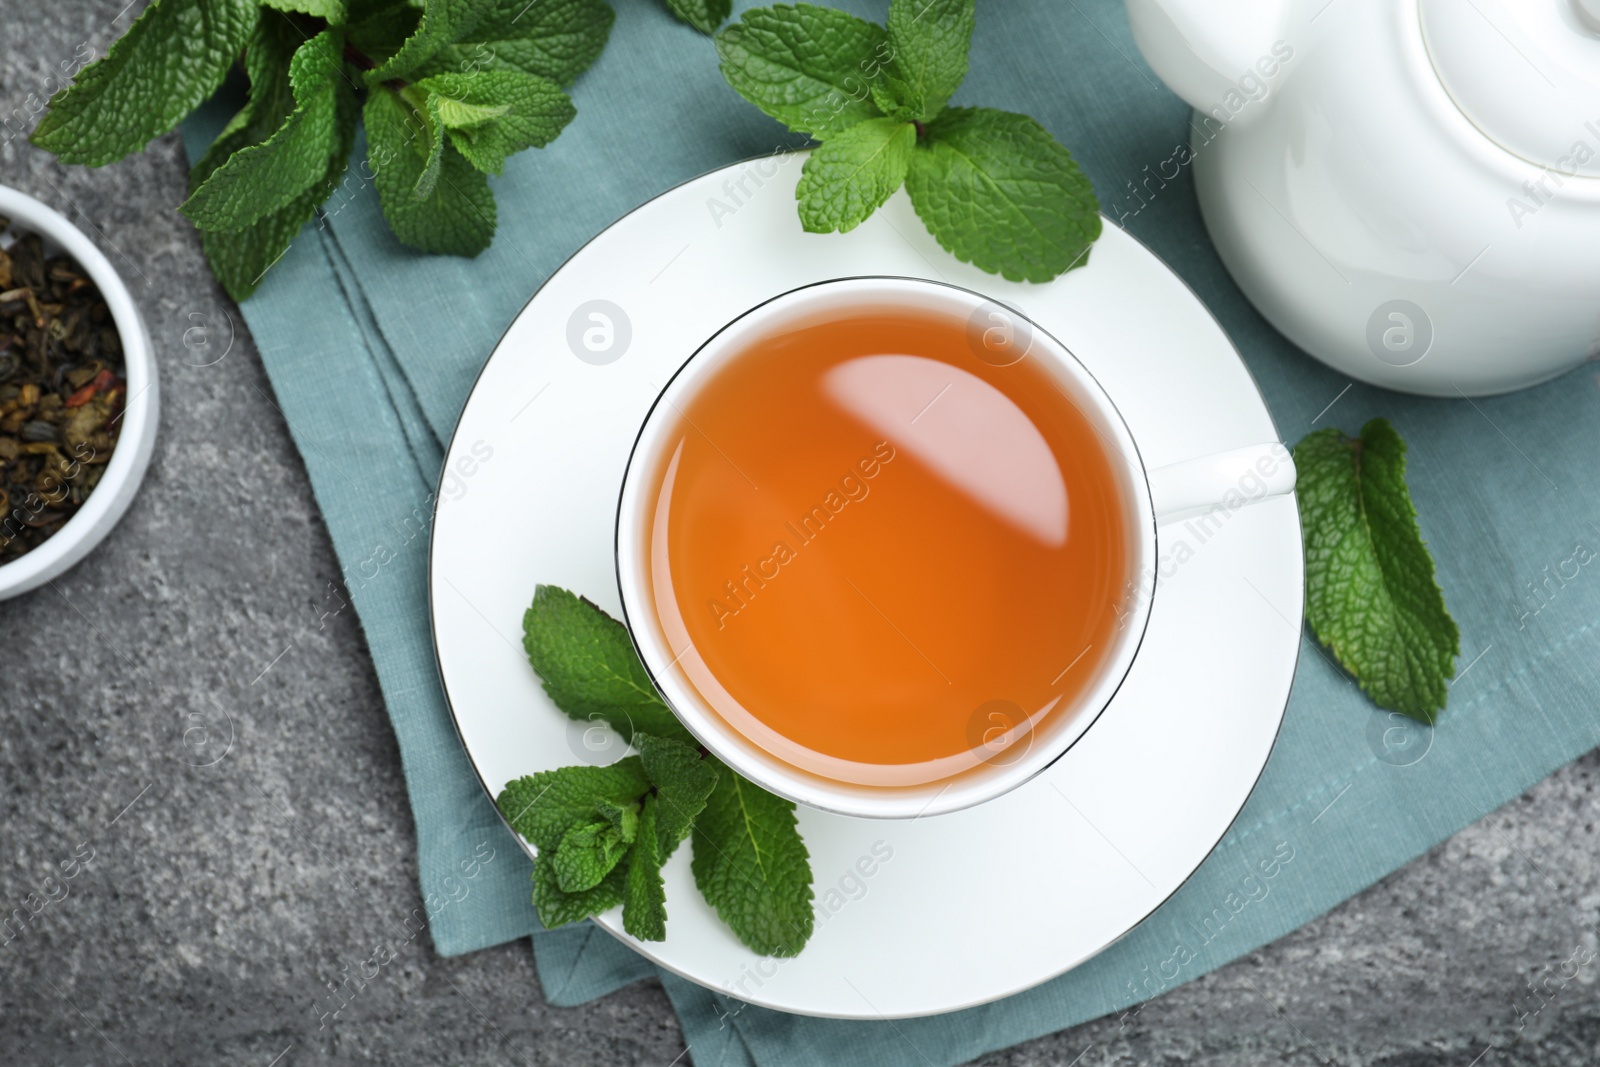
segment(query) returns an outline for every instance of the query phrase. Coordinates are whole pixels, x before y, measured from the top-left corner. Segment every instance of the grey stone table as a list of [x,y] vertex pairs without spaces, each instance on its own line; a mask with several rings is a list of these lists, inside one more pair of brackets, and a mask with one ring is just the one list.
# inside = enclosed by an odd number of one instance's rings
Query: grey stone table
[[[685,1047],[660,986],[644,982],[577,1010],[544,1004],[526,943],[444,961],[419,938],[335,1020],[320,1021],[323,984],[364,958],[419,902],[412,831],[400,763],[357,620],[347,611],[318,625],[327,585],[340,573],[302,468],[238,312],[212,281],[191,228],[173,209],[185,192],[185,163],[175,136],[101,171],[62,167],[23,140],[52,71],[84,41],[102,51],[133,15],[119,0],[0,1],[0,177],[74,217],[125,272],[148,319],[164,379],[162,434],[144,490],[117,531],[89,560],[50,586],[0,606],[0,916],[44,899],[43,880],[63,860],[80,859],[77,875],[29,921],[0,934],[0,1063],[34,1065],[562,1064],[673,1064]],[[1595,959],[1600,883],[1595,817],[1600,758],[1589,755],[1292,936],[1146,1004],[1137,1014],[1090,1023],[986,1058],[983,1064],[1386,1064],[1411,1066],[1593,1063],[1600,1055],[1600,1001],[1592,962],[1567,982],[1556,976],[1569,958]],[[232,745],[222,761],[200,767],[207,742]]]

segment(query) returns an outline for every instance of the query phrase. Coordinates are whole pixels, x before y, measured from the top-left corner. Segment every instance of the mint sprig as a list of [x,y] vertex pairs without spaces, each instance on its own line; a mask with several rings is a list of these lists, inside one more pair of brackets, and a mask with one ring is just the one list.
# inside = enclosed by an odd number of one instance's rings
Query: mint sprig
[[[170,129],[213,93],[240,58],[250,83],[248,102],[194,167],[182,212],[194,222],[218,279],[236,300],[248,297],[308,220],[343,183],[375,186],[385,219],[400,241],[425,251],[472,256],[488,247],[496,227],[496,207],[486,176],[501,174],[509,155],[554,141],[576,113],[564,89],[599,56],[615,17],[602,0],[394,0],[153,0],[106,55],[55,96],[31,139],[68,162],[99,166],[119,159]],[[366,173],[345,178],[358,120],[367,125]]]
[[801,224],[809,232],[846,232],[858,225],[904,185],[916,212],[941,246],[959,259],[1015,281],[1046,282],[1083,263],[1102,229],[1098,203],[1089,181],[1068,151],[1031,117],[987,108],[946,107],[965,77],[975,18],[975,0],[891,0],[886,28],[834,10],[808,4],[780,5],[750,10],[716,37],[723,76],[741,96],[790,129],[822,142],[806,161],[797,191]]
[[1445,707],[1459,645],[1459,629],[1446,607],[1405,480],[1405,443],[1385,419],[1370,420],[1353,439],[1334,427],[1309,434],[1294,448],[1298,497],[1305,540],[1307,619],[1314,633],[1378,705],[1431,724]]
[[702,750],[657,695],[624,627],[588,601],[557,587],[539,586],[524,619],[524,648],[548,695],[565,714],[579,721],[603,720],[629,740],[637,753],[605,767],[564,767],[508,782],[496,803],[510,825],[538,849],[533,872],[533,902],[542,923],[550,929],[621,906],[624,930],[641,941],[666,938],[667,911],[661,868],[684,839],[693,837],[692,873],[702,894],[745,945],[762,954],[787,957],[798,953],[812,932],[812,881],[808,853],[797,829],[794,804],[758,788]]
[[533,899],[540,922],[550,929],[602,912],[621,903],[627,874],[626,866],[618,863],[597,884],[582,890],[563,890],[556,856],[566,835],[573,829],[605,818],[606,810],[633,805],[651,788],[638,757],[630,757],[606,767],[569,767],[528,776],[506,784],[496,802],[511,827],[538,849],[533,872]]

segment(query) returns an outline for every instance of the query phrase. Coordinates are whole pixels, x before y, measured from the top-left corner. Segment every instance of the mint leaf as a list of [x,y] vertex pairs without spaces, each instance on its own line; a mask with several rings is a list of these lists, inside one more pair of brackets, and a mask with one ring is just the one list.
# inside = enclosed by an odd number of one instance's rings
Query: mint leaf
[[1101,228],[1098,203],[1088,180],[1066,149],[1035,121],[1026,116],[989,109],[948,109],[926,127],[927,142],[913,154],[905,184],[917,213],[941,246],[958,258],[1014,281],[1046,282],[1084,261]]
[[54,94],[49,110],[30,138],[33,143],[57,155],[63,162],[97,166],[110,163],[142,148],[151,138],[166,132],[213,93],[236,60],[259,16],[254,0],[155,0],[140,14],[104,58],[86,67],[71,85]]
[[534,845],[542,853],[556,851],[567,832],[576,826],[595,821],[601,804],[624,806],[635,802],[651,788],[638,757],[627,757],[617,763],[601,767],[573,766],[538,773],[508,782],[496,800],[497,807],[513,829]]
[[[441,92],[435,95],[434,100],[441,122],[448,128],[463,129],[484,125],[510,112],[510,105],[501,103],[474,103],[466,99],[446,96]],[[431,79],[418,84],[425,88],[430,88]],[[448,75],[436,76],[442,78],[453,77]]]
[[[359,108],[350,85],[341,78],[335,85],[335,115],[336,139],[322,180],[287,205],[236,231],[199,230],[200,239],[213,271],[225,290],[238,302],[248,297],[280,258],[345,170],[353,143]],[[243,148],[262,143],[276,131],[295,106],[288,75],[290,59],[304,38],[286,18],[263,18],[257,26],[245,51],[245,66],[250,82],[248,102],[191,169],[189,189],[191,195],[232,155]]]
[[868,119],[830,138],[814,151],[806,161],[796,190],[802,227],[809,232],[849,232],[881,206],[904,182],[916,142],[916,129],[911,123],[888,118]]
[[498,6],[497,0],[424,0],[422,16],[415,31],[396,53],[366,75],[368,85],[374,87],[389,81],[407,78],[443,48],[462,39],[487,17],[495,12]]
[[666,0],[666,5],[677,18],[706,34],[712,34],[731,13],[731,0]]
[[[286,19],[263,17],[253,31],[245,50],[244,65],[250,83],[247,102],[190,169],[188,192],[190,196],[239,150],[262,143],[272,135],[295,107],[288,71],[289,62],[302,39]],[[244,255],[232,255],[232,246],[214,249],[208,241],[216,232],[200,231],[202,242],[216,274],[231,294],[238,279],[251,265],[247,254],[254,248],[262,247],[260,242],[239,244],[238,251]],[[279,241],[269,240],[265,244],[277,244],[271,255],[276,256],[311,215],[314,204],[293,225],[293,229]],[[271,232],[267,219],[249,229]],[[244,280],[255,277],[267,264],[263,260]],[[218,265],[219,256],[227,262]]]
[[1446,608],[1405,481],[1405,443],[1385,419],[1368,421],[1356,439],[1332,428],[1310,434],[1294,448],[1298,498],[1306,544],[1307,620],[1315,634],[1378,705],[1431,724],[1445,705],[1459,647],[1459,629]]
[[414,112],[423,122],[423,130],[419,133],[425,140],[427,151],[425,163],[412,188],[412,197],[419,200],[429,198],[437,187],[438,178],[441,170],[445,145],[445,130],[439,110],[438,100],[430,94],[423,94],[420,103],[414,91],[408,88],[400,91],[402,98],[412,105]]
[[259,0],[262,6],[280,11],[301,13],[323,19],[331,25],[342,25],[347,17],[343,0]]
[[[622,902],[628,866],[618,862],[626,845],[606,813],[630,807],[651,788],[638,757],[629,757],[605,767],[574,766],[547,771],[508,782],[495,802],[511,827],[535,846],[533,902],[542,923],[550,929],[604,911]],[[604,865],[599,882],[590,883],[588,876]],[[583,887],[568,891],[562,884]]]
[[559,888],[566,893],[582,892],[598,885],[628,851],[628,844],[622,841],[618,829],[605,821],[601,820],[574,826],[565,833],[550,863]]
[[550,79],[563,87],[569,85],[601,55],[616,15],[603,0],[541,0],[531,4],[526,0],[503,0],[456,44],[445,46],[425,65],[424,75],[501,70],[513,70]]
[[420,23],[421,11],[408,5],[382,8],[351,22],[346,29],[347,41],[356,49],[380,66],[395,55],[416,32]]
[[801,4],[752,9],[716,36],[716,46],[725,80],[745,99],[792,130],[824,140],[882,112],[873,101],[869,82],[889,55],[886,33],[880,26],[830,8]]
[[201,244],[213,272],[224,289],[235,301],[242,301],[252,294],[261,283],[269,269],[277,263],[306,223],[315,216],[316,199],[308,194],[291,204],[262,218],[238,231],[198,230]]
[[635,803],[625,804],[618,804],[608,801],[600,801],[596,806],[597,813],[615,828],[621,841],[630,844],[636,839],[638,826],[639,804]]
[[339,141],[335,99],[342,83],[342,34],[332,28],[324,30],[295,51],[289,65],[289,79],[296,107],[264,142],[237,150],[196,189],[179,210],[203,229],[238,230],[286,206],[327,175],[329,158]]
[[872,90],[878,105],[889,114],[925,122],[936,117],[965,78],[968,68],[968,53],[975,22],[975,0],[891,0],[887,23],[889,44],[893,54],[880,79],[873,81]]
[[439,74],[417,83],[417,88],[426,90],[440,120],[449,132],[450,141],[476,169],[499,175],[507,156],[530,147],[541,147],[554,140],[577,113],[569,98],[554,81],[516,71],[485,71],[471,74]]
[[658,853],[662,860],[669,857],[689,832],[695,818],[703,809],[717,781],[717,771],[710,762],[702,758],[696,748],[678,741],[638,733],[632,741],[639,750],[643,768],[654,788],[658,801],[658,809],[654,819],[659,834]]
[[277,130],[296,106],[288,73],[291,60],[304,39],[287,19],[263,17],[252,31],[245,49],[243,65],[249,82],[247,102],[190,170],[190,194],[236,152],[243,148],[263,142]]
[[661,874],[663,855],[658,849],[657,811],[659,802],[657,796],[653,795],[646,798],[640,814],[640,831],[629,858],[622,914],[624,930],[639,940],[664,941],[666,917],[664,884]]
[[427,168],[432,148],[426,120],[395,91],[381,85],[371,89],[363,112],[368,142],[368,154],[383,215],[396,236],[404,243],[427,252],[474,256],[488,246],[495,231],[496,207],[485,177],[470,165],[451,144],[443,144],[437,180],[429,196],[419,199],[415,194]]
[[619,864],[597,885],[581,892],[569,893],[561,890],[557,880],[552,855],[542,852],[535,857],[532,874],[533,890],[532,899],[541,923],[549,930],[602,913],[623,902],[630,864]]
[[589,601],[559,587],[540,585],[524,618],[524,648],[550,699],[570,718],[588,722],[598,715],[627,739],[643,733],[693,744],[693,739],[659,697],[635,651],[625,628]]
[[718,781],[694,824],[692,870],[701,893],[745,946],[760,954],[782,957],[797,955],[809,938],[814,925],[812,879],[808,853],[796,827],[795,805],[759,788],[718,762],[714,765]]
[[237,231],[198,230],[201,242],[213,272],[234,301],[243,301],[255,291],[269,269],[277,263],[306,223],[315,217],[316,209],[345,167],[353,137],[355,103],[352,95],[347,110],[351,116],[343,128],[340,141],[345,151],[333,154],[338,161],[324,183],[309,190],[288,205]]

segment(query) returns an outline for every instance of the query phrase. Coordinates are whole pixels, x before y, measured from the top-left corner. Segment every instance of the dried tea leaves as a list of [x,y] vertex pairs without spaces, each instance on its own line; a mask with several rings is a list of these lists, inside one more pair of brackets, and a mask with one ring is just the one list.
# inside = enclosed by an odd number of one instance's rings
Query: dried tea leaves
[[[95,489],[115,446],[126,395],[121,340],[104,299],[79,265],[68,256],[47,256],[38,234],[24,234],[0,251],[0,565],[18,558],[57,533]],[[0,217],[0,233],[7,229],[10,221]]]

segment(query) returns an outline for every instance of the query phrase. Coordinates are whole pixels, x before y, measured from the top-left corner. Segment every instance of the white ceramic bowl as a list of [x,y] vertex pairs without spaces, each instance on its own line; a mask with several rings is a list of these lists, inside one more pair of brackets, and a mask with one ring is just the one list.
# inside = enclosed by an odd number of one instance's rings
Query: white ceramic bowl
[[136,494],[152,454],[157,430],[159,403],[158,375],[148,331],[127,288],[115,268],[82,231],[57,212],[28,195],[0,185],[0,215],[11,219],[11,227],[0,239],[7,247],[18,233],[34,232],[43,237],[48,255],[64,253],[76,260],[97,286],[110,311],[122,343],[127,397],[119,439],[100,481],[87,500],[53,537],[14,561],[0,566],[0,599],[12,597],[48,582],[84,558],[115,526]]

